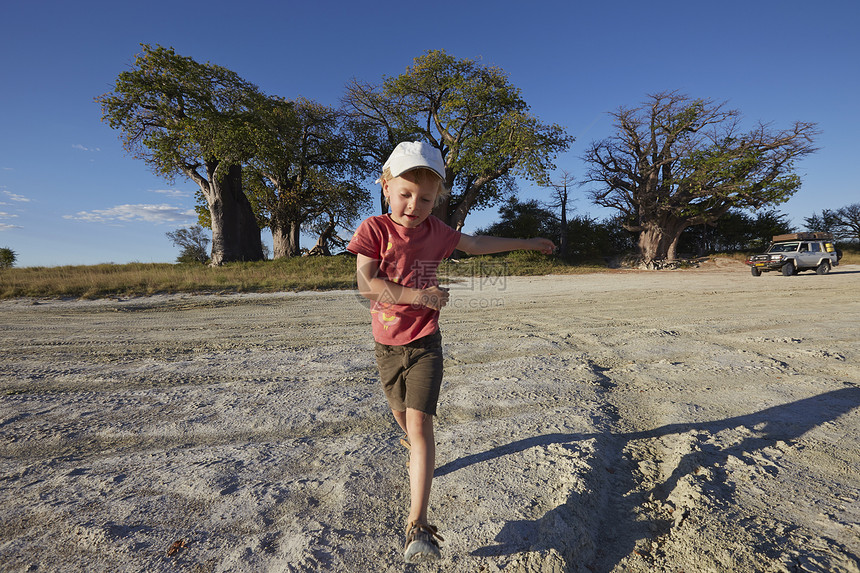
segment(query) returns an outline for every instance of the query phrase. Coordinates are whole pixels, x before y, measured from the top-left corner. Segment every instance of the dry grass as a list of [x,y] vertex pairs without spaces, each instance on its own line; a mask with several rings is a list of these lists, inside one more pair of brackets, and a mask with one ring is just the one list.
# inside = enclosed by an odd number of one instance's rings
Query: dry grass
[[860,264],[860,250],[854,249],[844,249],[842,259],[840,260],[840,264]]
[[[296,258],[250,263],[232,263],[217,267],[188,264],[146,264],[142,263],[49,267],[13,268],[0,272],[0,298],[29,297],[62,298],[67,297],[88,299],[112,296],[134,296],[182,292],[270,292],[312,290],[355,289],[355,257],[342,255],[329,257]],[[515,253],[505,257],[475,257],[456,263],[444,263],[438,274],[444,280],[446,276],[491,275],[537,275],[595,271],[601,268],[568,265],[536,253]]]
[[[114,296],[137,296],[161,293],[192,292],[268,292],[314,290],[355,289],[355,257],[340,255],[329,257],[298,258],[249,263],[230,263],[219,267],[185,264],[155,264],[133,263],[120,265],[106,264],[86,266],[36,267],[3,269],[0,273],[0,298],[30,297],[41,298],[96,298]],[[444,282],[446,277],[574,274],[606,271],[606,265],[600,262],[571,264],[534,252],[516,252],[501,256],[468,257],[458,261],[446,261],[439,269],[440,279]],[[860,251],[845,249],[841,264],[860,264]],[[745,254],[721,255],[744,260]]]
[[110,296],[149,295],[159,293],[190,292],[265,292],[354,288],[355,261],[349,257],[326,257],[247,263],[231,263],[219,267],[185,264],[153,264],[133,263],[121,265],[108,264],[88,266],[41,267],[9,269],[0,273],[0,298],[21,297],[59,297],[96,298]]

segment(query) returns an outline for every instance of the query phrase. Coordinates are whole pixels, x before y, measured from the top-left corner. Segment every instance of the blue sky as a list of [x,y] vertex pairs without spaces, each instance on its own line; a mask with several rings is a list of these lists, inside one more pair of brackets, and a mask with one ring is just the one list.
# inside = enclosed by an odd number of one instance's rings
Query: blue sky
[[[174,1],[120,2],[5,0],[0,23],[0,244],[15,250],[19,266],[174,261],[178,253],[164,233],[195,223],[193,210],[195,185],[188,180],[164,181],[122,149],[117,133],[101,122],[95,97],[111,90],[117,74],[129,68],[142,43],[172,47],[180,54],[227,67],[270,94],[291,98],[302,96],[335,106],[350,78],[374,82],[403,72],[415,57],[430,49],[442,49],[459,58],[481,58],[485,64],[503,67],[541,121],[563,125],[578,140],[556,165],[581,179],[586,169],[580,158],[589,142],[611,135],[610,110],[638,105],[650,93],[672,90],[728,103],[750,122],[771,122],[778,129],[798,120],[819,123],[819,152],[797,164],[804,186],[789,202],[779,207],[798,226],[814,212],[860,202],[856,165],[860,156],[860,3],[855,0],[639,1],[520,1],[352,2],[327,0],[268,2]],[[494,210],[470,214],[465,223],[467,233],[494,221]],[[601,218],[612,213],[591,205],[583,193],[575,204],[577,212]],[[543,191],[522,183],[521,196],[538,197]]]

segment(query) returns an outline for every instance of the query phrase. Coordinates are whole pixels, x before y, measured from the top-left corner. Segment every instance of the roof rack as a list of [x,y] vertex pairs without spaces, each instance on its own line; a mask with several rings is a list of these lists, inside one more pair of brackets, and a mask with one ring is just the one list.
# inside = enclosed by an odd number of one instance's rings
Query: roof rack
[[792,233],[773,236],[773,242],[796,240],[812,240],[816,239],[825,240],[833,240],[833,237],[831,233],[823,232],[800,232],[796,233]]

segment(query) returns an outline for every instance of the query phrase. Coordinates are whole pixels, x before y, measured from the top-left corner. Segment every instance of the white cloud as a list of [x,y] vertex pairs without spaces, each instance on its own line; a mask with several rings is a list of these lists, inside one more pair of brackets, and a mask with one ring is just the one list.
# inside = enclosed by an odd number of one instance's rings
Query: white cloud
[[14,214],[0,211],[0,232],[18,228],[22,228],[20,226],[8,224],[3,222],[1,220],[15,218],[19,216]]
[[189,197],[193,195],[193,193],[184,190],[176,189],[152,189],[148,192],[159,194],[166,195],[179,198],[185,197]]
[[[4,211],[0,211],[0,232],[9,230],[23,228],[17,225],[13,225],[2,221],[19,217],[18,215]],[[22,198],[4,190],[3,193],[9,196],[13,201],[27,201],[27,199]],[[0,206],[10,206],[12,204],[0,201]]]
[[71,147],[78,150],[90,152],[98,152],[101,150],[98,147],[90,148],[80,144],[73,144]]
[[102,210],[84,211],[79,212],[74,215],[65,215],[63,218],[87,222],[104,223],[140,221],[155,223],[188,223],[196,220],[197,215],[193,209],[184,209],[165,204],[125,204]]
[[23,196],[12,193],[4,190],[3,193],[8,196],[10,200],[18,202],[30,202],[30,199]]

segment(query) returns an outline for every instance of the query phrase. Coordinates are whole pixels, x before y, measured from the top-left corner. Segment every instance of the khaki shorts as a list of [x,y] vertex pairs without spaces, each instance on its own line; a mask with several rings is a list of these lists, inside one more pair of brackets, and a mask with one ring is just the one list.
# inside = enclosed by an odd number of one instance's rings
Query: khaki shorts
[[375,352],[381,380],[385,394],[392,410],[401,412],[409,408],[415,409],[430,415],[436,415],[436,407],[440,391],[443,372],[443,358],[441,342],[441,332],[437,332],[402,346],[385,345],[377,342]]

